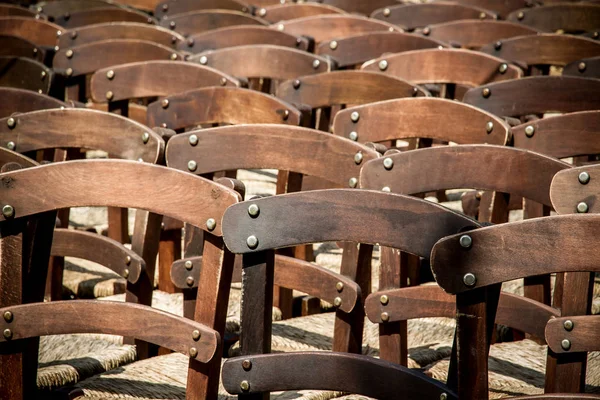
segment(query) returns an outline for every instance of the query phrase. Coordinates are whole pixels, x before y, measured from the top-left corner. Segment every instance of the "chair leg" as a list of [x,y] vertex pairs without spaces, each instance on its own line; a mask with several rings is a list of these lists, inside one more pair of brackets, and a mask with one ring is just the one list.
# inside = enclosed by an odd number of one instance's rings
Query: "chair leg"
[[181,229],[173,229],[175,230],[162,231],[159,247],[159,253],[158,257],[159,261],[159,275],[158,286],[159,290],[169,293],[175,293],[178,291],[171,281],[170,272],[172,264],[177,260],[181,259],[181,241],[182,237],[181,233]]

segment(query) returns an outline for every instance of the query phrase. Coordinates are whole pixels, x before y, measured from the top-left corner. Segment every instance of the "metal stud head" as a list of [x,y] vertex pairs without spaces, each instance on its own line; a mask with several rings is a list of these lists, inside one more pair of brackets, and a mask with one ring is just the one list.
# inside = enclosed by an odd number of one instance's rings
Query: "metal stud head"
[[482,11],[479,15],[479,19],[484,19],[486,18],[486,14],[483,12]]
[[250,390],[250,385],[248,381],[247,380],[243,380],[240,384],[240,389],[245,392]]
[[343,282],[337,282],[336,285],[336,289],[338,292],[342,292],[344,288],[344,286]]
[[258,13],[258,15],[262,17],[266,16],[267,12],[268,11],[264,8],[261,8]]
[[198,341],[200,339],[201,335],[200,331],[198,330],[194,330],[192,333],[192,337],[194,341]]
[[278,23],[277,28],[279,31],[283,31],[284,30],[284,26],[283,24],[279,24]]
[[145,132],[142,135],[142,140],[144,144],[148,143],[148,142],[150,138],[150,137],[149,133]]
[[580,213],[587,213],[589,209],[589,208],[586,202],[581,202],[577,204],[577,212]]
[[73,75],[73,69],[71,68],[67,68],[65,72],[68,77]]
[[349,138],[350,140],[357,141],[358,139],[358,133],[354,131],[352,131],[351,133],[350,131]]
[[40,75],[42,81],[43,80],[44,80],[47,75],[46,71],[42,71]]
[[246,241],[248,248],[253,249],[257,248],[259,243],[258,238],[254,235],[252,235],[248,237]]
[[223,76],[220,80],[220,85],[222,86],[226,86],[227,84],[227,79],[224,77]]
[[490,121],[486,123],[486,131],[488,134],[492,132],[494,127],[493,122]]
[[14,118],[10,117],[7,121],[7,126],[11,129],[13,129],[16,125],[16,120]]
[[125,263],[125,264],[129,266],[130,265],[132,260],[130,256],[126,256]]
[[380,303],[383,305],[387,305],[389,302],[389,297],[386,295],[382,295],[380,298]]
[[8,204],[3,206],[2,211],[3,216],[7,219],[12,218],[14,217],[15,213],[14,207],[11,205]]
[[355,111],[351,113],[350,117],[352,122],[357,123],[360,118],[360,114],[357,112]]
[[164,99],[161,101],[161,105],[163,109],[164,109],[168,108],[169,104],[169,100],[168,99]]
[[491,94],[491,90],[490,89],[486,87],[487,88],[483,88],[482,93],[482,95],[484,98],[488,98]]
[[114,78],[115,74],[114,70],[111,70],[107,71],[106,75],[107,79],[112,80]]
[[288,111],[290,110],[284,110],[282,117],[282,118],[284,121],[288,120],[290,112]]
[[198,352],[196,348],[195,347],[191,347],[189,350],[189,355],[191,358],[195,358],[198,354]]
[[583,171],[578,175],[578,179],[580,183],[585,185],[585,184],[589,183],[590,179],[590,176],[588,172]]
[[422,31],[423,35],[427,36],[430,34],[430,30],[431,31],[429,27],[425,27]]
[[391,191],[390,187],[386,186],[382,188],[383,193],[384,192],[389,192],[387,193],[391,192]]
[[381,71],[385,71],[388,67],[388,62],[385,60],[381,60],[378,64],[378,66]]
[[384,168],[387,170],[391,170],[393,167],[394,163],[392,158],[388,157],[386,157],[383,161]]
[[211,218],[209,218],[206,223],[207,228],[209,231],[213,231],[216,227],[216,223],[215,219]]
[[300,86],[301,85],[301,81],[299,80],[294,80],[293,83],[293,88],[297,90]]
[[11,322],[13,319],[13,313],[10,311],[5,311],[3,315],[4,320],[7,322]]
[[501,63],[498,69],[501,74],[503,74],[507,71],[508,67],[509,66],[505,63]]
[[195,281],[194,281],[193,277],[190,276],[186,278],[186,284],[190,287],[192,287],[193,286]]
[[206,56],[201,56],[199,60],[200,64],[205,65],[207,64],[208,60]]
[[389,8],[385,8],[383,11],[383,16],[385,17],[389,17],[391,13],[391,10]]
[[252,366],[252,364],[251,360],[246,359],[242,361],[242,366],[245,371],[247,371],[251,370]]
[[534,135],[535,131],[535,130],[534,126],[530,125],[529,125],[525,127],[525,133],[527,137],[532,137]]
[[127,279],[128,278],[130,273],[129,269],[124,269],[123,272],[123,278]]
[[173,61],[178,59],[178,55],[176,53],[172,53],[170,57],[171,61],[172,59]]
[[251,217],[255,218],[259,215],[260,211],[260,209],[258,205],[256,204],[250,204],[248,208],[248,213]]
[[336,307],[340,307],[342,303],[342,299],[339,297],[335,297],[334,300],[334,306]]
[[523,20],[524,16],[524,13],[523,12],[519,12],[517,16],[518,20]]
[[494,49],[498,51],[499,50],[502,48],[502,42],[500,41],[496,41],[494,44]]
[[197,164],[194,160],[190,160],[187,165],[189,171],[195,171],[197,168]]
[[176,23],[175,21],[171,21],[169,24],[170,29],[172,29],[172,30],[176,28]]
[[350,188],[356,188],[358,182],[357,178],[353,177],[351,178],[350,178],[348,183]]
[[112,91],[107,91],[106,94],[106,99],[109,100],[113,99],[114,95]]
[[192,146],[196,146],[198,143],[198,139],[197,135],[193,134],[189,136],[189,144]]
[[8,340],[12,339],[12,337],[13,335],[11,330],[9,329],[5,329],[3,332],[3,334],[4,338]]
[[7,148],[14,151],[16,149],[16,145],[15,142],[11,141],[10,140],[7,144]]
[[463,235],[459,238],[459,242],[462,248],[470,248],[472,245],[472,238],[468,235]]
[[567,351],[571,348],[571,344],[570,340],[566,339],[563,339],[561,342],[561,346],[563,350]]
[[447,400],[447,394],[445,393],[441,393],[440,396],[440,400]]
[[72,58],[74,54],[73,50],[70,49],[66,51],[65,55],[68,59]]
[[587,67],[585,62],[580,62],[578,65],[578,69],[580,72],[584,72],[586,70],[586,66]]
[[472,273],[466,273],[463,277],[463,282],[466,286],[471,287],[473,287],[476,283],[477,280],[475,275]]
[[354,157],[355,164],[360,165],[363,159],[363,154],[361,152],[357,152]]
[[380,317],[383,323],[384,322],[388,322],[389,320],[389,314],[386,312],[382,312],[384,313],[381,313]]
[[193,265],[192,261],[188,260],[187,259],[184,263],[184,266],[186,270],[192,270],[193,266]]
[[162,7],[163,12],[167,12],[169,8],[168,4],[163,4]]
[[563,326],[566,331],[571,331],[573,329],[574,325],[573,321],[571,320],[566,320],[563,325]]
[[319,60],[314,60],[312,63],[312,65],[314,69],[318,69],[320,65],[321,64]]
[[338,46],[338,42],[334,40],[329,43],[329,46],[331,50],[336,50]]

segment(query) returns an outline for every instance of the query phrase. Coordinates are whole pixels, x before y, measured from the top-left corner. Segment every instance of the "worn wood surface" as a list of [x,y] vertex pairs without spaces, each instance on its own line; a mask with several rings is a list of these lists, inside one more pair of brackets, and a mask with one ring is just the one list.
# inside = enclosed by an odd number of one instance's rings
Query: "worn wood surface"
[[208,9],[211,10],[217,9],[228,10],[232,10],[246,13],[250,11],[250,8],[247,2],[236,0],[167,0],[165,1],[155,1],[154,14],[157,18],[162,19],[168,16],[189,12]]
[[59,37],[58,44],[59,48],[68,48],[97,41],[111,39],[135,39],[153,42],[169,47],[175,47],[185,42],[185,38],[178,33],[163,27],[139,22],[113,22],[99,23],[70,29]]
[[37,61],[42,62],[45,56],[45,50],[28,40],[17,36],[7,35],[0,35],[0,56],[26,57],[31,58]]
[[111,7],[118,7],[118,4],[103,0],[88,0],[84,1],[74,0],[62,0],[60,1],[49,1],[39,2],[35,5],[33,7],[37,12],[42,13],[52,19],[55,19],[65,15],[65,14],[80,11]]
[[[551,350],[556,353],[568,353],[598,351],[600,348],[600,344],[597,339],[600,328],[600,319],[596,316],[570,316],[566,317],[552,319],[547,323],[545,331],[545,338]],[[561,342],[566,339],[570,341],[570,347],[567,351],[561,346]],[[563,326],[567,320],[573,322],[573,328],[569,331]]]
[[308,2],[299,4],[291,3],[278,4],[259,9],[256,12],[257,15],[270,23],[275,23],[282,21],[327,14],[344,14],[345,11],[336,7],[328,5]]
[[52,108],[69,107],[68,104],[55,98],[35,92],[23,89],[16,88],[0,87],[0,96],[3,100],[0,104],[0,117],[10,117],[11,114],[19,112],[27,112]]
[[12,163],[17,164],[22,168],[39,165],[36,161],[32,159],[14,151],[4,148],[0,148],[0,167],[2,167],[6,164]]
[[563,75],[576,76],[580,76],[592,78],[600,78],[600,56],[595,56],[597,57],[592,57],[574,61],[564,67],[563,71]]
[[39,46],[55,47],[57,39],[64,30],[63,28],[58,25],[39,19],[24,17],[14,17],[0,17],[0,34],[21,37]]
[[600,21],[600,5],[596,4],[572,4],[566,3],[564,4],[552,4],[541,7],[526,8],[514,11],[507,16],[507,20],[527,25],[546,32],[554,32],[560,30],[567,32],[589,32],[598,29],[598,21]]
[[[600,205],[597,200],[598,196],[600,181],[598,177],[600,173],[600,168],[595,165],[590,165],[579,167],[556,174],[552,182],[550,195],[554,206],[556,210],[559,214],[569,214],[578,212],[577,205],[582,202],[587,205],[586,213],[598,213],[600,209]],[[589,176],[589,182],[583,184],[579,179],[580,174],[586,172]]]
[[366,2],[362,1],[350,0],[322,0],[318,2],[320,3],[339,8],[350,14],[355,14],[368,16],[375,10],[382,7],[389,5],[389,0],[371,0]]
[[186,36],[211,30],[225,27],[241,25],[267,25],[267,22],[261,19],[239,11],[225,10],[202,10],[186,12],[161,19],[160,25],[174,30]]
[[[505,40],[517,36],[530,35],[534,35],[539,32],[533,28],[507,21],[489,20],[470,20],[461,20],[432,25],[428,27],[427,36],[431,38],[449,43],[456,44],[463,48],[474,49],[478,49],[487,44]],[[495,2],[501,4],[505,2]]]
[[107,7],[76,11],[67,13],[63,15],[59,16],[54,19],[55,23],[67,29],[71,29],[95,24],[121,21],[124,22],[135,22],[140,23],[155,24],[156,20],[147,14],[133,9],[108,5]]
[[37,14],[39,19],[44,17],[39,15],[33,10],[22,7],[16,5],[6,4],[0,4],[0,17],[8,17],[13,16],[28,17],[35,18]]
[[25,89],[43,94],[49,94],[51,89],[54,77],[54,72],[49,68],[40,62],[28,57],[0,56],[0,86],[7,87],[11,87]]

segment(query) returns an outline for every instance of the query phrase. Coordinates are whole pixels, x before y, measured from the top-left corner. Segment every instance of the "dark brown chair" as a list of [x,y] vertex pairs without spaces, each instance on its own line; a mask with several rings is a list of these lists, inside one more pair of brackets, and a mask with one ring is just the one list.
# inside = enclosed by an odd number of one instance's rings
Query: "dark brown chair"
[[24,17],[0,17],[0,34],[5,35],[10,35],[20,37],[29,41],[38,46],[43,46],[53,50],[56,45],[58,37],[61,35],[64,29],[58,25],[39,19]]
[[31,58],[39,62],[43,62],[45,58],[45,50],[26,39],[17,36],[7,35],[0,35],[0,56],[26,57]]
[[195,11],[206,10],[230,10],[245,13],[252,11],[252,7],[246,2],[238,0],[166,0],[166,1],[158,1],[154,9],[154,14],[159,20],[166,19],[172,16]]
[[185,36],[196,34],[219,28],[242,25],[268,25],[266,21],[243,12],[228,10],[203,10],[199,11],[195,11],[179,14],[164,18],[160,22],[160,26],[167,27],[180,33]]
[[14,17],[12,16],[24,17],[41,18],[41,16],[34,11],[26,8],[14,5],[8,4],[0,4],[0,17]]
[[89,25],[114,22],[133,22],[140,23],[155,24],[156,20],[143,12],[124,7],[120,7],[113,4],[106,7],[82,10],[72,12],[68,12],[54,19],[55,23],[67,29],[72,29]]
[[463,4],[475,7],[481,8],[492,11],[497,13],[500,18],[505,19],[507,15],[511,12],[522,8],[529,7],[533,5],[529,0],[506,0],[501,2],[494,0],[458,0],[457,3]]
[[368,16],[375,10],[390,4],[390,0],[373,0],[369,1],[351,0],[320,0],[319,3],[326,5],[336,7],[343,10],[348,13],[361,15]]
[[331,14],[345,14],[344,10],[328,5],[308,2],[299,4],[289,3],[285,3],[262,8],[256,10],[255,14],[270,23],[275,23],[282,21],[300,18]]
[[[428,26],[421,31],[422,34],[434,39],[464,48],[476,50],[489,43],[497,43],[516,36],[534,35],[539,32],[532,28],[519,24],[507,21],[489,20],[457,20]],[[505,58],[498,55],[501,58]]]
[[532,27],[541,31],[551,33],[560,30],[566,33],[573,33],[590,32],[598,29],[598,21],[600,21],[600,5],[595,4],[577,3],[564,3],[562,4],[552,4],[539,7],[527,8],[511,12],[507,17],[507,20],[523,24]]
[[53,108],[70,107],[71,105],[52,97],[28,90],[15,88],[4,87],[0,87],[0,96],[3,100],[0,104],[0,118],[8,117],[14,113],[21,112],[28,112],[38,110]]
[[61,79],[55,75],[54,71],[43,64],[30,58],[22,57],[4,56],[0,56],[0,86],[25,89],[38,92],[38,93],[50,95],[59,98],[64,92],[64,87]]
[[600,56],[595,56],[597,57],[592,57],[574,61],[565,66],[563,70],[563,75],[568,76],[579,76],[591,78],[600,78]]

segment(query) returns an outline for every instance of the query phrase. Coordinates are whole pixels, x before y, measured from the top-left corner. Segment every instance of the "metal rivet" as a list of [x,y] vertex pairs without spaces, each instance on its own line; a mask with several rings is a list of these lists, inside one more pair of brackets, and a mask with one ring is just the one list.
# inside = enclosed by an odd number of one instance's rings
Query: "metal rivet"
[[282,24],[278,24],[277,28],[279,31],[283,31],[284,29],[284,25]]
[[115,74],[114,70],[111,70],[107,71],[106,75],[107,79],[112,80],[114,78]]
[[256,218],[259,214],[260,213],[260,209],[258,205],[254,204],[250,204],[248,208],[248,214],[252,217]]
[[357,123],[360,118],[360,114],[358,112],[354,111],[355,112],[352,112],[350,116],[351,120],[351,121]]
[[338,292],[342,292],[344,288],[344,286],[343,282],[337,282],[336,285],[336,289]]
[[496,49],[497,51],[501,49],[502,47],[502,42],[500,41],[496,41],[494,44],[495,51]]
[[385,322],[389,321],[389,314],[386,312],[381,313],[381,317],[380,315],[382,321]]
[[303,42],[301,38],[299,36],[296,40],[296,46],[299,47],[302,43]]
[[412,95],[415,96],[419,93],[419,89],[417,87],[413,87],[412,91]]
[[192,146],[196,146],[198,143],[198,139],[197,135],[193,134],[189,136],[189,144]]
[[201,335],[200,331],[198,330],[194,330],[192,333],[192,337],[194,341],[198,341],[200,339]]
[[59,46],[54,46],[54,49],[55,53],[59,51],[60,50]]
[[58,30],[56,33],[57,38],[61,36],[62,35],[62,31]]
[[349,139],[354,140],[352,141],[357,141],[358,139],[358,133],[354,131],[351,131],[349,135]]
[[336,307],[340,307],[342,303],[342,299],[339,297],[335,297],[334,300],[334,306]]
[[132,260],[130,256],[126,256],[125,263],[125,264],[129,266],[131,264]]
[[194,278],[190,276],[189,275],[186,279],[186,284],[190,287],[192,287],[194,284]]
[[487,88],[483,88],[482,93],[482,95],[484,98],[488,98],[491,94],[491,90],[490,89],[486,87]]
[[561,342],[561,346],[563,350],[567,351],[571,348],[571,344],[570,340],[566,339],[563,339]]
[[336,50],[338,46],[338,42],[334,40],[330,42],[329,46],[331,50]]
[[38,52],[38,49],[37,48],[33,48],[33,53],[35,56]]
[[206,223],[207,228],[209,231],[213,231],[216,227],[216,223],[215,219],[211,218],[209,218]]
[[578,65],[578,69],[580,72],[584,72],[586,69],[586,63],[584,62],[580,62]]
[[15,142],[11,141],[10,140],[7,144],[7,148],[10,150],[14,150],[16,149],[16,145]]
[[200,64],[205,65],[207,64],[208,60],[206,56],[201,56],[199,60]]
[[486,130],[488,134],[492,132],[494,127],[493,122],[490,121],[486,123]]
[[161,105],[163,109],[164,109],[168,108],[169,104],[169,100],[168,99],[164,99],[161,101]]
[[445,393],[441,393],[440,396],[440,400],[447,400],[447,394]]
[[482,11],[479,15],[480,20],[481,19],[485,19],[486,18],[486,14],[483,12]]
[[383,295],[380,297],[380,301],[382,305],[387,305],[389,302],[389,297],[387,295]]
[[499,67],[499,71],[502,75],[503,74],[507,71],[508,67],[509,66],[505,63],[501,63]]
[[357,178],[353,177],[351,178],[350,178],[348,183],[350,188],[356,188],[358,182]]
[[130,273],[129,269],[124,269],[123,272],[123,276],[126,280],[128,278]]
[[392,158],[388,157],[386,157],[383,161],[384,168],[387,170],[391,170],[393,167],[394,163]]
[[172,53],[170,57],[171,60],[176,60],[178,59],[178,55],[176,53]]
[[242,361],[242,366],[245,371],[247,371],[251,370],[252,366],[252,364],[251,360],[246,359]]
[[148,143],[148,142],[150,138],[150,137],[149,133],[145,132],[142,135],[142,140],[144,144]]
[[177,38],[174,36],[172,36],[171,39],[171,43],[174,44],[177,42]]
[[581,203],[577,204],[577,212],[580,213],[587,213],[589,209],[588,204],[584,202],[579,202]]
[[535,128],[531,125],[529,125],[525,127],[525,133],[527,137],[531,137],[533,136],[535,132]]
[[594,39],[598,39],[600,37],[600,33],[596,31],[597,32],[593,32],[592,36]]
[[78,34],[76,31],[72,31],[70,35],[71,39],[74,40],[77,38]]
[[187,41],[187,46],[189,47],[193,47],[195,42],[193,38],[188,38]]
[[8,118],[7,122],[7,126],[12,129],[13,128],[16,126],[16,120],[14,118],[10,117],[11,118]]
[[470,248],[472,245],[472,238],[468,235],[462,235],[459,239],[459,241],[460,245],[464,248]]
[[74,53],[73,50],[69,49],[70,50],[67,50],[65,54],[68,59],[72,58]]
[[188,260],[187,259],[184,263],[184,268],[185,266],[186,270],[190,270],[193,268],[193,264],[192,261]]
[[290,110],[284,110],[282,117],[284,121],[288,120],[290,112],[288,111]]
[[590,179],[590,174],[584,171],[579,174],[578,179],[580,183],[585,185],[585,184],[589,183]]
[[220,80],[221,87],[222,86],[226,86],[227,82],[227,79],[224,77],[223,76]]
[[573,329],[574,325],[573,321],[571,320],[566,320],[563,325],[563,326],[566,331],[571,331]]
[[4,320],[7,322],[11,322],[13,319],[13,313],[10,311],[5,311],[3,315]]
[[198,352],[196,348],[195,347],[191,347],[189,350],[189,355],[191,358],[195,358],[197,356]]
[[429,27],[425,27],[422,31],[423,35],[427,36],[428,35],[430,34],[430,29]]
[[267,12],[268,11],[264,8],[261,8],[258,13],[259,15],[259,16],[263,17],[266,16]]
[[517,16],[518,19],[521,20],[524,18],[524,14],[523,12],[519,12]]
[[2,212],[3,215],[6,219],[14,217],[15,212],[14,207],[8,204],[4,206],[3,205]]
[[357,152],[354,157],[355,164],[360,165],[363,160],[363,156],[361,152]]
[[463,276],[463,282],[466,286],[471,287],[475,285],[477,280],[475,275],[472,273],[468,273]]
[[73,74],[73,69],[71,68],[67,68],[66,71],[66,76],[72,76]]
[[378,66],[381,71],[385,71],[388,67],[388,62],[385,60],[381,60],[378,64]]
[[321,64],[319,60],[314,60],[312,63],[312,65],[314,69],[318,69],[320,65]]
[[300,80],[294,80],[293,83],[293,87],[294,89],[298,89],[299,88],[301,84]]
[[161,123],[161,127],[163,128],[167,128],[167,124],[165,123]]
[[43,90],[42,89],[38,89],[38,93],[41,94],[43,93]]
[[256,236],[252,235],[248,237],[246,241],[247,245],[250,249],[254,249],[258,247],[258,239]]
[[242,391],[249,391],[250,387],[250,385],[248,381],[245,380],[240,383],[240,387]]
[[3,334],[5,338],[5,339],[9,340],[11,339],[13,335],[11,330],[9,329],[5,329],[3,332]]
[[162,7],[163,12],[167,12],[169,8],[168,4],[163,4]]
[[391,13],[391,10],[389,8],[385,8],[383,11],[383,16],[385,17],[389,17]]
[[187,165],[189,171],[195,171],[197,168],[197,164],[194,160],[190,160]]
[[175,29],[176,25],[175,21],[171,21],[169,25],[170,29],[173,29],[171,30]]
[[44,80],[47,75],[46,71],[42,71],[40,75],[41,75],[41,80]]
[[391,192],[391,191],[390,187],[386,186],[382,188],[382,191],[385,192]]
[[114,95],[112,91],[108,91],[107,93],[106,91],[106,97],[109,101],[110,100],[114,97]]

